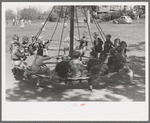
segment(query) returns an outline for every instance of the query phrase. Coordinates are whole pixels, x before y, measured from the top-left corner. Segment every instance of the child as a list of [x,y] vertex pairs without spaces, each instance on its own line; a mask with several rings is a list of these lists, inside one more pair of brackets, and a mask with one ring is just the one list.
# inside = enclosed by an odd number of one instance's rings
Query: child
[[[64,40],[64,42],[68,43],[67,47],[64,47],[64,49],[69,49],[70,45],[70,33]],[[73,48],[75,51],[76,48],[76,44],[75,46],[76,42],[75,41],[79,40],[75,35],[74,38],[74,44]]]
[[10,52],[14,51],[13,50],[14,44],[16,44],[20,45],[19,42],[19,37],[16,35],[14,35],[13,38],[13,40],[10,45]]
[[80,54],[80,52],[79,51],[75,51],[73,54],[73,60],[70,61],[71,71],[71,76],[74,77],[81,77],[82,75],[83,67],[83,63],[79,60]]
[[109,50],[113,48],[113,44],[110,39],[111,37],[112,36],[108,34],[107,36],[106,34],[106,40],[104,45],[104,49],[100,56],[102,56],[106,57],[109,52]]
[[86,50],[88,45],[87,36],[87,32],[85,30],[82,35],[82,36],[81,40],[77,40],[80,42],[79,48],[81,51],[81,56],[84,56]]
[[68,56],[63,56],[62,59],[62,61],[56,65],[55,71],[58,73],[58,76],[64,78],[69,77],[70,67],[70,63],[69,65],[70,59]]
[[123,66],[121,66],[122,68],[121,69],[125,70],[127,74],[130,78],[130,82],[127,84],[132,84],[133,80],[133,70],[131,65],[130,64],[129,62],[128,64],[128,60],[126,56],[124,56],[124,49],[121,47],[119,47],[118,50],[118,52],[116,56],[117,60],[121,62],[119,63]]
[[127,49],[126,50],[127,44],[125,41],[121,41],[120,46],[121,47],[123,48],[123,52],[126,57],[127,57],[126,53]]
[[94,40],[94,46],[95,50],[97,53],[101,53],[102,49],[103,41],[99,38],[98,37],[98,33],[94,32],[93,34]]
[[103,65],[101,69],[100,75],[104,76],[105,75],[109,73],[111,73],[118,72],[121,68],[120,63],[119,65],[119,61],[117,61],[116,55],[116,51],[114,49],[110,49],[109,54],[108,62],[104,64]]
[[101,70],[100,75],[103,75],[101,76],[108,74],[108,77],[115,74],[117,72],[118,72],[123,69],[124,70],[126,71],[130,78],[130,82],[127,84],[132,84],[133,78],[133,72],[130,66],[128,65],[127,64],[125,59],[123,55],[122,56],[123,50],[123,48],[119,48],[119,53],[115,53],[117,52],[113,49],[111,49],[109,53],[110,53],[110,56],[108,60],[108,63],[103,65]]
[[118,38],[117,37],[114,41],[114,46],[116,50],[117,50],[117,49],[120,45],[120,39]]
[[92,90],[92,86],[91,82],[92,82],[94,78],[95,80],[98,76],[98,74],[100,70],[100,61],[97,60],[97,56],[98,56],[97,52],[92,51],[90,52],[90,56],[87,66],[86,70],[87,68],[88,72],[88,75],[90,78],[89,82],[90,86],[90,90]]
[[28,45],[29,41],[29,38],[26,36],[25,35],[22,39],[22,47],[25,55],[28,56],[29,54],[29,43]]
[[[43,54],[43,50],[42,49],[38,49],[37,54],[37,55],[31,66],[31,69],[37,73],[42,74],[44,74],[50,76],[51,79],[51,72],[49,68],[49,67],[46,66],[44,62],[43,64],[43,61],[51,59],[51,57],[49,56],[45,56],[44,58]],[[41,86],[42,82],[42,80],[40,80],[37,82],[37,86]]]
[[31,55],[35,54],[38,49],[39,46],[36,36],[32,36],[32,42],[29,46],[29,51]]
[[12,61],[14,68],[12,70],[14,73],[15,76],[17,73],[17,68],[18,70],[17,66],[20,67],[22,67],[22,59],[24,59],[25,61],[26,57],[22,52],[21,54],[20,48],[20,44],[16,43],[15,43],[13,47],[13,49],[11,55]]

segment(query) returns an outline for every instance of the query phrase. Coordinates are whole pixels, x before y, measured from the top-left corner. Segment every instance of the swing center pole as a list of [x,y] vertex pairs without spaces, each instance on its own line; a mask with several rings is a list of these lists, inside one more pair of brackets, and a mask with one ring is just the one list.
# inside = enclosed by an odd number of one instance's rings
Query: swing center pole
[[72,59],[73,57],[73,48],[74,40],[73,42],[74,36],[74,6],[71,6],[71,11],[70,15],[71,13],[70,18],[70,46],[69,50],[70,48],[69,53],[69,55]]

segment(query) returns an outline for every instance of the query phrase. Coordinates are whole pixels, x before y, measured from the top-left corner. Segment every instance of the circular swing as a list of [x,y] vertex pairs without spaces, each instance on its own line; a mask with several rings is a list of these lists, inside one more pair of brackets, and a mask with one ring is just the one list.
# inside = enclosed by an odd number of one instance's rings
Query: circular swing
[[[56,58],[57,60],[57,62],[47,62],[47,64],[57,64],[59,59],[61,59],[59,56],[61,48],[62,40],[65,27],[66,18],[64,18],[64,21],[62,30],[61,37],[59,45],[58,53],[57,57],[55,56],[51,58]],[[61,9],[58,21],[57,20],[57,24],[56,26],[49,42],[47,46],[46,47],[48,50],[48,47],[53,40],[52,40],[56,30],[57,29],[60,18],[60,16],[62,12],[63,7],[61,7]],[[51,14],[53,10],[53,7],[52,10],[49,15],[48,17],[39,31],[35,37],[37,38],[35,39],[38,39],[43,29],[46,24],[46,23],[51,15]],[[87,77],[82,77],[78,78],[67,78],[68,81],[74,81],[79,80],[81,82],[83,80],[88,80],[91,78]],[[104,33],[101,28],[98,22],[94,20],[94,17],[93,19],[94,21],[96,26],[97,26],[98,30],[101,35],[101,36],[103,39],[104,41],[104,36],[103,38]],[[92,45],[93,45],[92,38],[88,22],[87,24],[88,30],[90,37]],[[45,78],[48,76],[36,74],[39,78]],[[80,41],[80,36],[79,23],[77,23],[79,39]],[[78,20],[77,10],[76,8],[76,16]],[[84,15],[86,18],[87,20],[86,14],[84,9]],[[88,58],[90,57],[83,56],[83,57]],[[103,36],[101,32],[101,30],[103,32]],[[79,60],[82,60],[82,56],[81,59]],[[66,10],[67,12],[67,7]],[[65,50],[64,53],[65,55]],[[65,80],[66,82],[66,79]]]

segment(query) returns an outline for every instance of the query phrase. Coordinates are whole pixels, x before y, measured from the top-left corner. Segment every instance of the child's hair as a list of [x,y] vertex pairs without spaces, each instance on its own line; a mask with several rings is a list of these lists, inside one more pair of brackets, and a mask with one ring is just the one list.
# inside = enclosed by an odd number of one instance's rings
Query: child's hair
[[111,36],[112,35],[108,34],[105,36],[111,38]]
[[120,45],[120,39],[118,38],[117,37],[114,41],[115,44],[118,40]]
[[37,55],[39,55],[43,56],[43,49],[38,49],[37,51]]
[[74,53],[73,51],[73,58],[78,59],[80,57],[81,53],[79,51],[75,51]]
[[89,53],[91,54],[90,55],[94,57],[92,58],[97,58],[98,54],[97,52],[93,51]]
[[22,39],[23,43],[24,44],[29,42],[29,38],[26,36],[25,35]]
[[112,56],[116,54],[116,50],[114,49],[110,49],[109,52],[110,55]]
[[120,46],[122,47],[123,44],[125,44],[127,48],[127,43],[125,41],[121,41]]
[[13,40],[15,40],[19,41],[19,37],[16,35],[14,35],[13,38]]
[[61,60],[62,58],[62,61],[70,61],[70,57],[68,56],[62,56]]
[[118,53],[122,53],[123,52],[123,48],[122,47],[118,47],[117,50]]
[[98,36],[99,35],[96,31],[95,33],[94,31],[93,36]]

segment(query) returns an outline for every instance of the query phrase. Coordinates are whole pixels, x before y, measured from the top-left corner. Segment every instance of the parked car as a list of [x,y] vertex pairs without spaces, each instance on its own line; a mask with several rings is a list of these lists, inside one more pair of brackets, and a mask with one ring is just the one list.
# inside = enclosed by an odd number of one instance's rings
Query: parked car
[[121,16],[120,18],[116,19],[113,20],[113,23],[116,24],[131,24],[132,22],[132,20],[130,16]]

